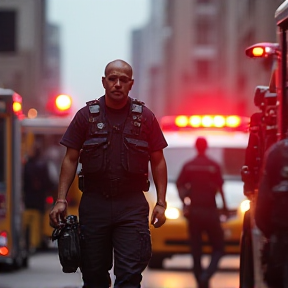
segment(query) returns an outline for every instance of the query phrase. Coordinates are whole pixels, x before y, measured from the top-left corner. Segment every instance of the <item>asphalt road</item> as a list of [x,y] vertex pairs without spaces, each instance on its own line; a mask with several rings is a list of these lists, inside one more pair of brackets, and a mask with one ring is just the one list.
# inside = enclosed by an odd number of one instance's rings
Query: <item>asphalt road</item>
[[[81,274],[78,270],[76,273],[68,274],[63,273],[59,261],[57,251],[45,253],[38,253],[31,257],[29,268],[12,272],[0,270],[0,288],[80,288],[82,285]],[[154,270],[146,269],[143,274],[142,288],[196,288],[196,284],[191,270],[192,266],[192,260],[189,254],[188,255],[176,256],[171,259],[166,259],[164,263],[165,270]],[[239,288],[239,256],[226,256],[221,260],[219,270],[211,279],[210,288]],[[208,257],[203,261],[207,264]],[[111,278],[114,279],[113,273]]]

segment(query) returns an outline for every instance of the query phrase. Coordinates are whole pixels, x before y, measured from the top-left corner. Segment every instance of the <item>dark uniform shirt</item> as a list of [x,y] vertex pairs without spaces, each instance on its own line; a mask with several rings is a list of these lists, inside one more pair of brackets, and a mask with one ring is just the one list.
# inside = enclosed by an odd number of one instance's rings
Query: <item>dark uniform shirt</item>
[[[112,179],[122,177],[123,173],[123,168],[121,164],[121,145],[118,144],[123,142],[122,134],[129,111],[131,102],[131,97],[126,105],[121,109],[113,109],[105,106],[105,111],[99,113],[106,113],[106,121],[108,122],[109,130],[111,133],[111,148],[108,154],[108,164],[109,162],[107,173],[109,178]],[[64,146],[78,150],[81,149],[84,142],[88,138],[89,120],[89,109],[87,105],[78,111],[72,121],[60,142]],[[167,145],[167,143],[160,128],[159,124],[154,114],[145,106],[143,106],[143,111],[145,108],[145,115],[147,115],[153,119],[152,124],[148,132],[149,154],[156,151],[164,149]]]
[[191,207],[204,208],[216,208],[215,195],[220,187],[223,185],[223,179],[221,175],[220,167],[217,163],[210,159],[205,155],[198,155],[192,160],[186,163],[183,167],[177,180],[177,187],[186,187],[188,195],[191,199]]

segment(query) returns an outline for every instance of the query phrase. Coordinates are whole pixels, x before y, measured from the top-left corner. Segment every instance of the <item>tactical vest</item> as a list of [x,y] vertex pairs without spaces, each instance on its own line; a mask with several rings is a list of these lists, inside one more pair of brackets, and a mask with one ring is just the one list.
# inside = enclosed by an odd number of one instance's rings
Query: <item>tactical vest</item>
[[[122,133],[121,154],[121,164],[125,172],[129,175],[142,175],[147,179],[148,172],[149,152],[149,146],[147,136],[146,118],[143,115],[143,109],[144,103],[136,99],[131,99],[131,103],[129,113],[126,119]],[[105,116],[105,100],[103,96],[98,100],[90,101],[86,103],[89,109],[89,130],[86,141],[84,142],[80,156],[80,161],[82,164],[82,169],[84,174],[96,173],[103,174],[107,171],[107,164],[108,154],[111,148],[111,140],[112,129],[109,125]]]

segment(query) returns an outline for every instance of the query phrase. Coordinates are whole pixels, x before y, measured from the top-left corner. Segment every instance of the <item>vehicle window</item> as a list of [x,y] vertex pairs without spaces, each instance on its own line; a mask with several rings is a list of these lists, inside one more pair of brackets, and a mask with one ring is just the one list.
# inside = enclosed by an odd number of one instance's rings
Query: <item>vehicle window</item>
[[[240,178],[240,172],[242,165],[243,167],[245,153],[245,149],[237,148],[222,148],[209,148],[207,151],[207,156],[214,160],[220,165],[223,176],[224,179],[235,178]],[[176,181],[182,167],[186,162],[195,157],[197,152],[194,148],[180,148],[168,148],[164,149],[164,154],[166,159],[168,172],[168,179],[173,182]]]

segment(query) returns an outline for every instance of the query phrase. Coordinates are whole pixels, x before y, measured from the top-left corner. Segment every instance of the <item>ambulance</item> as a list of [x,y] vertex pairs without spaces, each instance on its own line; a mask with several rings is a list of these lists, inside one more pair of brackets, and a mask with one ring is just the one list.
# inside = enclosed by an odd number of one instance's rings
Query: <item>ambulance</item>
[[[205,137],[208,143],[207,156],[210,157],[220,165],[224,181],[223,188],[229,212],[229,216],[225,216],[221,210],[222,201],[219,192],[217,195],[216,200],[219,210],[219,215],[224,232],[225,240],[225,254],[239,254],[243,217],[245,211],[249,209],[249,202],[243,194],[243,183],[241,179],[241,169],[244,162],[245,152],[248,142],[249,135],[248,131],[249,125],[249,118],[235,115],[179,115],[175,116],[165,116],[160,121],[162,130],[169,146],[163,150],[167,164],[168,174],[167,199],[167,208],[165,214],[167,219],[165,224],[160,228],[151,227],[152,245],[152,258],[149,264],[149,269],[159,269],[163,268],[164,260],[178,254],[186,254],[190,253],[187,219],[183,215],[183,204],[179,197],[176,185],[176,181],[179,174],[184,163],[196,156],[196,151],[194,147],[195,142],[198,137]],[[156,200],[156,193],[155,188],[152,183],[150,189],[146,194],[151,209],[155,206]],[[203,253],[208,254],[212,252],[206,235],[203,235]]]

